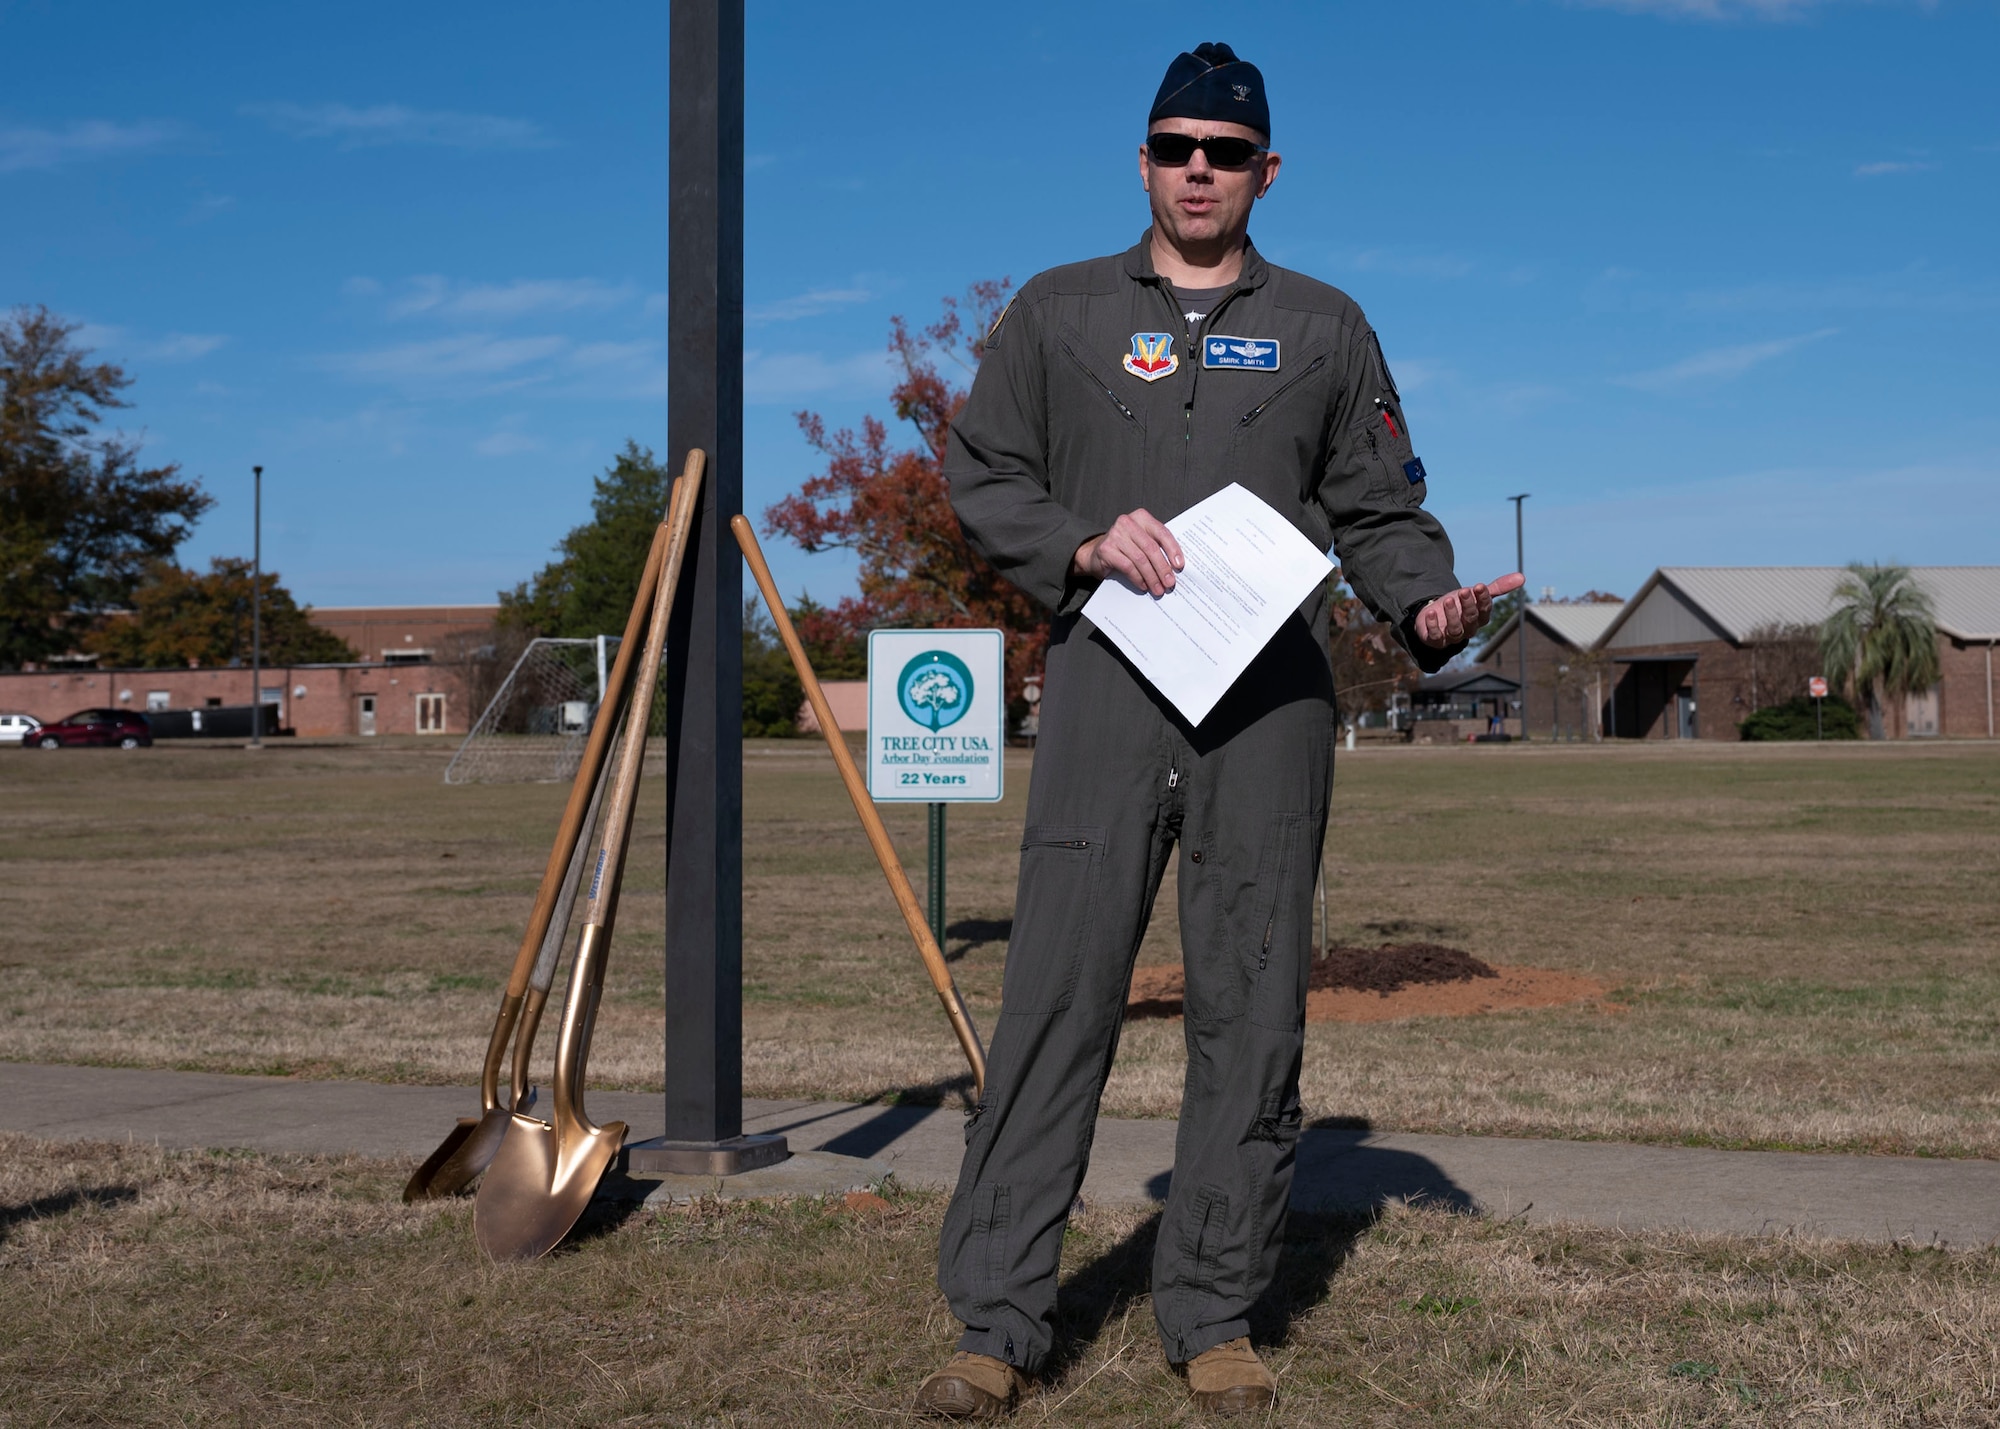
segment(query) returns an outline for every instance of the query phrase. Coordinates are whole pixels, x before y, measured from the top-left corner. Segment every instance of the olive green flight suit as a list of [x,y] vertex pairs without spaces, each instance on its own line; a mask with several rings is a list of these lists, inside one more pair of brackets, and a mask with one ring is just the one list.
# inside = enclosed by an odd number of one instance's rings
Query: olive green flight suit
[[[1298,1089],[1314,888],[1326,819],[1336,724],[1324,591],[1304,604],[1199,727],[1190,727],[1078,612],[1091,590],[1068,573],[1075,549],[1136,507],[1167,519],[1236,480],[1338,557],[1345,580],[1430,670],[1456,652],[1421,646],[1410,627],[1424,603],[1457,587],[1448,537],[1422,506],[1424,479],[1379,345],[1358,307],[1340,291],[1247,254],[1239,280],[1191,336],[1172,290],[1151,268],[1149,231],[1130,252],[1052,270],[1029,280],[991,334],[967,404],[951,430],[945,466],[955,509],[971,543],[1008,578],[1055,610],[1015,912],[984,1098],[968,1122],[966,1155],[941,1237],[939,1283],[966,1328],[959,1345],[1035,1372],[1049,1351],[1062,1232],[1084,1174],[1101,1091],[1114,1056],[1134,959],[1168,859],[1178,857],[1188,1064],[1172,1180],[1152,1271],[1155,1315],[1168,1357],[1178,1363],[1247,1332],[1247,1312],[1270,1282],[1283,1233],[1300,1118]],[[1246,346],[1263,366],[1227,366]],[[1240,348],[1203,348],[1224,335]]]

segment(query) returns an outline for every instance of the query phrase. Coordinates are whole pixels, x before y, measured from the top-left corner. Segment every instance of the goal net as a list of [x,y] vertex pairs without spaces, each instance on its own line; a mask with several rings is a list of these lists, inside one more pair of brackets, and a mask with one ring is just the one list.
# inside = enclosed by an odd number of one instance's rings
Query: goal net
[[553,782],[573,779],[603,696],[605,684],[621,638],[601,635],[593,639],[541,638],[531,640],[459,747],[444,775],[446,784]]

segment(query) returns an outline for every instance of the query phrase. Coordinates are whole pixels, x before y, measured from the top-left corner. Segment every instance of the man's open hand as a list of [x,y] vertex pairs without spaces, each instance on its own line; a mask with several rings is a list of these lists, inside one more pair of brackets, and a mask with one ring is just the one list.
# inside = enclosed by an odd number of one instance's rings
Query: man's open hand
[[1073,555],[1073,572],[1078,575],[1099,580],[1114,575],[1158,598],[1175,585],[1175,573],[1184,566],[1184,554],[1166,525],[1141,508],[1119,516],[1106,533],[1083,543]]
[[1415,628],[1418,638],[1431,647],[1444,648],[1460,643],[1485,625],[1491,617],[1493,597],[1517,590],[1524,584],[1525,577],[1517,571],[1490,582],[1462,588],[1437,598],[1425,606],[1416,617]]

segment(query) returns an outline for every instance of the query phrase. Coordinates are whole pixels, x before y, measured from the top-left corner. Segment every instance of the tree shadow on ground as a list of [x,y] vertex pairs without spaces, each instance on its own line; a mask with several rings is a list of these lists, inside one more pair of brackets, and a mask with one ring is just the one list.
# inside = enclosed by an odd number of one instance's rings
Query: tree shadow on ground
[[1005,946],[1011,936],[1012,921],[1011,917],[996,919],[967,918],[950,924],[946,927],[947,939],[963,939],[956,947],[947,946],[943,951],[947,963],[959,961],[973,951],[995,943]]
[[139,1194],[138,1188],[128,1185],[89,1188],[73,1188],[14,1205],[0,1206],[0,1244],[4,1244],[15,1227],[24,1222],[40,1219],[58,1217],[85,1206],[103,1208],[135,1201]]

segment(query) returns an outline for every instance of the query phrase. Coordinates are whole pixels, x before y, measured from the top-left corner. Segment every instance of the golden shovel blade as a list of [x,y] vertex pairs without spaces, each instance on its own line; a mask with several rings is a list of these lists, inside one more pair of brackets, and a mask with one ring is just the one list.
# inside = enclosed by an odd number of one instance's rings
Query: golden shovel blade
[[475,1235],[480,1248],[495,1261],[524,1261],[541,1257],[560,1243],[588,1207],[603,1176],[622,1147],[628,1127],[621,1121],[596,1127],[574,1122],[560,1129],[530,1116],[512,1114],[499,1150],[481,1184],[475,1207]]

